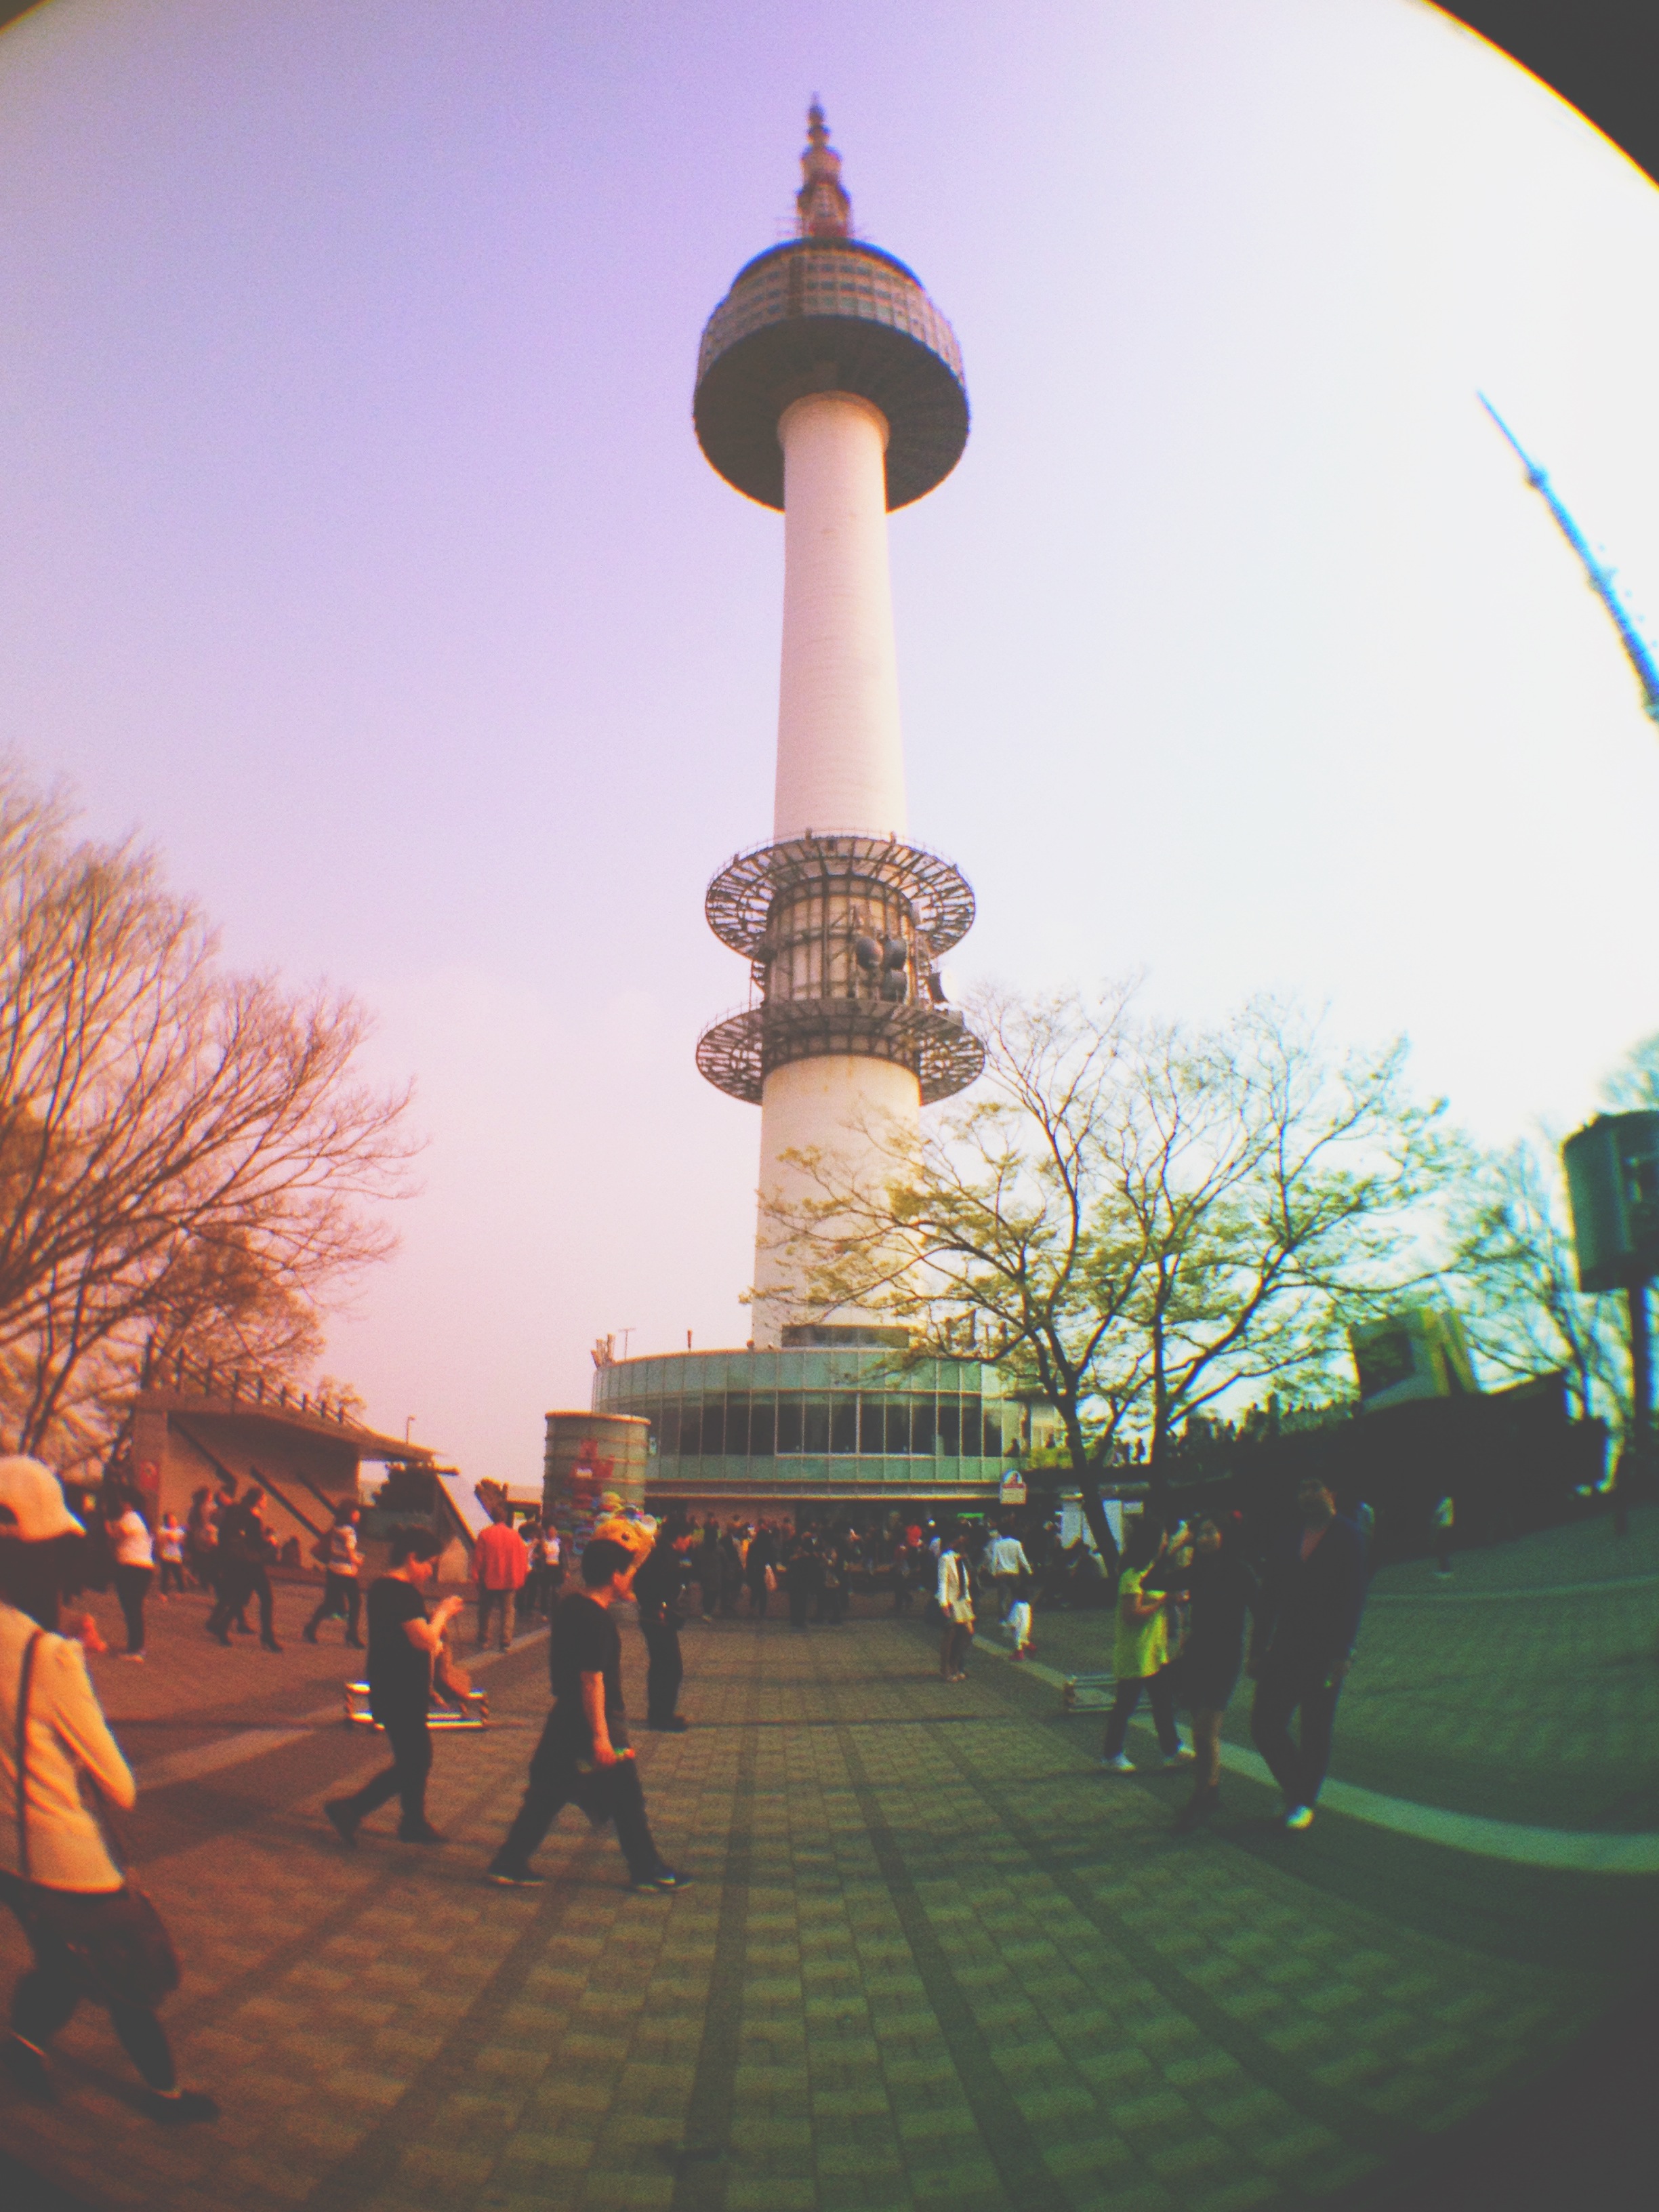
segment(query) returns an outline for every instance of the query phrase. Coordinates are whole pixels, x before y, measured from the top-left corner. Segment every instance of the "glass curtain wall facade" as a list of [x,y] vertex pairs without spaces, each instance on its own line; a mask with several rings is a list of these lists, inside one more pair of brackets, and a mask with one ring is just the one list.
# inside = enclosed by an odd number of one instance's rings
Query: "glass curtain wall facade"
[[975,1360],[927,1359],[906,1367],[885,1349],[843,1347],[678,1354],[619,1362],[596,1371],[592,1410],[642,1417],[651,1423],[647,1488],[653,1497],[787,1498],[991,1498],[1018,1452],[1021,1412],[991,1364]]

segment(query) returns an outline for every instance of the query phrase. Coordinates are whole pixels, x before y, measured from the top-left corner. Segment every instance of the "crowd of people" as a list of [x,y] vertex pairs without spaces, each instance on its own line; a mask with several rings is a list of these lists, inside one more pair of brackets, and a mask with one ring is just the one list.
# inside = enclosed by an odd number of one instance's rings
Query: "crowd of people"
[[[672,1893],[692,1880],[657,1850],[628,1731],[616,1607],[632,1599],[647,1653],[647,1729],[679,1734],[693,1724],[679,1710],[685,1601],[701,1620],[763,1620],[781,1593],[791,1629],[843,1625],[855,1580],[907,1613],[923,1593],[939,1623],[940,1678],[960,1683],[976,1632],[995,1623],[1018,1660],[1034,1650],[1033,1608],[1072,1601],[1096,1580],[1109,1593],[1115,1691],[1100,1760],[1109,1774],[1133,1771],[1126,1731],[1144,1697],[1166,1767],[1192,1766],[1194,1786],[1175,1825],[1191,1830],[1212,1818],[1219,1794],[1221,1721],[1244,1668],[1254,1677],[1251,1735],[1284,1796],[1283,1823],[1294,1832],[1311,1824],[1366,1591],[1368,1532],[1311,1479],[1300,1486],[1296,1519],[1248,1554],[1240,1516],[1217,1513],[1188,1522],[1149,1504],[1133,1518],[1121,1554],[1079,1583],[1078,1564],[1041,1516],[817,1525],[609,1512],[587,1536],[568,1590],[561,1536],[538,1516],[519,1523],[502,1494],[472,1546],[477,1644],[509,1648],[524,1614],[547,1619],[551,1701],[516,1813],[483,1875],[504,1887],[538,1885],[533,1855],[566,1803],[614,1830],[634,1889]],[[179,1980],[179,1965],[155,1908],[128,1881],[109,1832],[115,1809],[134,1802],[134,1780],[105,1722],[85,1664],[88,1638],[60,1635],[60,1606],[106,1559],[134,1659],[143,1656],[143,1604],[159,1575],[168,1599],[191,1577],[214,1597],[207,1630],[225,1644],[257,1602],[263,1641],[276,1650],[263,1491],[228,1478],[198,1492],[182,1528],[169,1514],[153,1528],[140,1490],[113,1481],[82,1518],[39,1462],[0,1458],[0,1785],[17,1814],[0,1832],[0,1895],[26,1930],[34,1961],[18,1985],[0,2061],[28,2094],[49,2096],[48,2044],[84,1997],[103,2004],[141,2075],[151,2112],[165,2124],[215,2116],[213,2099],[180,2087],[155,2008]],[[324,1811],[343,1845],[355,1849],[363,1821],[395,1796],[402,1841],[441,1844],[426,1808],[433,1699],[463,1696],[446,1647],[463,1595],[428,1601],[446,1540],[427,1526],[394,1528],[385,1570],[367,1588],[357,1504],[343,1501],[313,1548],[325,1588],[302,1636],[338,1620],[348,1647],[365,1649],[371,1713],[386,1737],[391,1764]]]

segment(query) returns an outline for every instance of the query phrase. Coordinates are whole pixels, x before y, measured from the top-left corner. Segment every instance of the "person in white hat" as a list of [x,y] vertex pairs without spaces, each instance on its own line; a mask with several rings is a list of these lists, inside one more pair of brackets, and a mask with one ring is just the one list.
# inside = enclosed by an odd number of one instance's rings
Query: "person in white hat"
[[128,1808],[136,1802],[135,1781],[100,1711],[80,1644],[57,1632],[67,1543],[84,1534],[50,1468],[31,1457],[0,1457],[0,1899],[16,1915],[34,1956],[14,1991],[9,2034],[0,2034],[0,2063],[27,2094],[55,2101],[46,2048],[86,1996],[104,2005],[146,2086],[146,2110],[163,2124],[216,2118],[219,2107],[210,2096],[179,2087],[169,2045],[154,2007],[179,1981],[178,1963],[155,1909],[129,1885],[81,1790],[83,1780],[112,1804]]

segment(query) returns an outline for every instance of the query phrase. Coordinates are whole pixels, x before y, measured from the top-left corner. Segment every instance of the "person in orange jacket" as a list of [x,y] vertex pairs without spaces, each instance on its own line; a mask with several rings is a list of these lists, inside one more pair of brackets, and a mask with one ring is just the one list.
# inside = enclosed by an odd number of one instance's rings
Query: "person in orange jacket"
[[473,1548],[473,1572],[477,1600],[477,1648],[482,1650],[487,1644],[492,1614],[500,1613],[500,1650],[511,1648],[514,1634],[517,1595],[528,1578],[529,1551],[512,1523],[510,1505],[501,1501],[492,1509],[491,1524],[479,1534]]

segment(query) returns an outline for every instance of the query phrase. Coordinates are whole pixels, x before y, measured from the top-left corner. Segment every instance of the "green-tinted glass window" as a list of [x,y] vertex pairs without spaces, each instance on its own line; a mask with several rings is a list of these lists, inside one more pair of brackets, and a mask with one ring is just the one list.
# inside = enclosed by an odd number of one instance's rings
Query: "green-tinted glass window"
[[959,1455],[962,1448],[961,1437],[960,1402],[956,1397],[941,1395],[938,1402],[938,1423],[939,1449],[946,1456],[954,1458]]
[[830,1448],[830,1401],[824,1396],[807,1396],[804,1401],[804,1450],[810,1455],[826,1455]]
[[935,1449],[936,1430],[934,1398],[931,1393],[915,1393],[910,1396],[911,1448],[912,1454],[932,1455]]
[[702,1402],[702,1450],[704,1456],[723,1455],[726,1449],[724,1394],[706,1394]]
[[749,1450],[750,1397],[748,1392],[727,1392],[725,1403],[726,1434],[726,1450],[728,1456],[745,1456]]
[[838,1455],[854,1455],[858,1450],[858,1401],[855,1392],[836,1393],[830,1401],[831,1416],[830,1451]]
[[966,1458],[981,1456],[982,1436],[981,1401],[976,1399],[964,1398],[962,1401],[962,1431],[961,1455]]
[[888,1397],[885,1407],[885,1421],[886,1452],[889,1456],[908,1456],[911,1449],[911,1413],[908,1395],[894,1395]]
[[680,1450],[683,1456],[694,1457],[702,1453],[702,1400],[696,1396],[690,1396],[682,1401]]
[[665,1401],[661,1407],[658,1432],[659,1455],[678,1456],[681,1445],[680,1403],[678,1399]]
[[750,1419],[750,1453],[751,1456],[771,1456],[775,1448],[775,1405],[770,1395],[763,1395],[757,1393],[752,1398]]
[[781,1392],[778,1400],[776,1449],[780,1455],[794,1455],[803,1450],[803,1401],[799,1392]]

